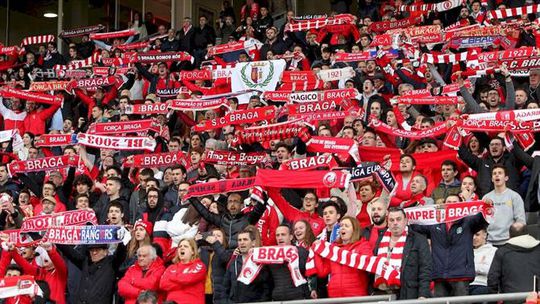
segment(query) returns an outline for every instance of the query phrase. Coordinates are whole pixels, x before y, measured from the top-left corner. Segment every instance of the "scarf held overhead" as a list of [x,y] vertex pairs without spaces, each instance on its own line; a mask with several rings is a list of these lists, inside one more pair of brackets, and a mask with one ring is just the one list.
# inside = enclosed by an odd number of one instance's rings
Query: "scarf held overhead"
[[145,168],[155,168],[171,166],[176,164],[180,164],[186,167],[187,165],[186,157],[185,153],[181,151],[182,152],[169,152],[165,153],[145,154],[140,154],[129,156],[124,159],[123,165],[124,167]]
[[77,167],[79,163],[79,156],[75,155],[64,155],[62,156],[56,156],[18,161],[13,162],[8,165],[8,170],[11,176],[17,173],[47,171],[56,170],[71,167]]
[[244,191],[249,189],[253,187],[255,183],[255,177],[251,177],[249,178],[227,179],[213,182],[201,183],[192,185],[188,188],[188,192],[184,198],[188,199],[192,197],[202,197],[202,196],[218,194],[228,192],[235,192]]
[[57,96],[47,95],[49,94],[37,93],[28,91],[24,91],[12,88],[6,87],[0,88],[0,96],[6,98],[16,98],[39,103],[49,104],[53,105],[62,103],[64,98],[61,95]]
[[48,228],[44,236],[43,240],[50,243],[66,245],[79,245],[102,244],[107,244],[118,243],[122,241],[119,237],[118,232],[121,226],[113,225],[86,225],[82,226],[56,226]]
[[44,231],[51,227],[56,226],[62,226],[85,225],[88,223],[95,225],[97,225],[97,219],[95,214],[93,210],[75,210],[46,215],[40,215],[28,218],[23,221],[21,228],[21,232],[39,232]]
[[296,188],[306,189],[307,188],[348,188],[350,177],[350,173],[339,171],[326,171],[322,170],[310,171],[295,171],[281,170],[259,169],[255,178],[255,185],[263,187]]
[[404,209],[410,224],[427,225],[434,225],[442,223],[451,223],[464,218],[464,217],[471,216],[481,213],[487,221],[491,220],[493,218],[495,210],[493,206],[483,201],[476,201],[472,202],[465,202],[445,204],[446,205],[440,207],[436,205],[428,205],[409,208]]
[[245,153],[228,151],[212,150],[206,150],[203,159],[204,163],[233,166],[238,165],[258,165],[263,164],[266,158],[267,158],[267,154],[263,152],[253,152]]
[[85,133],[78,133],[77,140],[79,144],[96,148],[100,148],[118,150],[144,150],[153,151],[156,146],[156,142],[154,138],[148,137],[124,137],[114,136],[96,135]]

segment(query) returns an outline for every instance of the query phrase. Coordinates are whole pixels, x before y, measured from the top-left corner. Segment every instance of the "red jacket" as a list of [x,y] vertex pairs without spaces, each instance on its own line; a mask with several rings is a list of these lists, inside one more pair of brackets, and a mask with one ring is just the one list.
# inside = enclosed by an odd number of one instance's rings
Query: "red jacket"
[[159,283],[161,277],[165,271],[165,267],[161,259],[158,257],[149,267],[145,273],[137,262],[129,268],[122,279],[118,283],[118,291],[120,296],[124,298],[126,304],[135,304],[140,292],[147,290],[158,292],[159,288]]
[[303,219],[308,221],[313,231],[316,236],[320,234],[323,230],[325,226],[324,221],[319,215],[315,212],[311,214],[309,212],[301,211],[294,207],[289,204],[282,196],[280,192],[279,188],[268,188],[267,190],[268,196],[272,199],[275,204],[280,210],[287,221],[294,222]]
[[196,91],[200,91],[204,95],[213,95],[217,94],[228,93],[232,91],[230,82],[228,78],[217,78],[213,83],[212,87],[201,87],[196,85],[188,80],[182,80],[182,84],[192,92]]
[[166,300],[169,301],[174,301],[179,304],[205,304],[205,293],[206,267],[200,259],[197,259],[193,261],[185,264],[179,262],[168,267],[161,278],[160,285],[160,289],[167,293]]
[[[94,98],[87,95],[80,89],[74,89],[74,91],[77,97],[87,106],[88,112],[88,119],[92,119],[92,111],[93,107],[97,104],[97,100]],[[118,85],[116,84],[111,87],[111,88],[104,96],[101,102],[102,105],[106,105],[117,96],[118,89]]]
[[12,254],[12,257],[18,265],[22,267],[24,274],[35,276],[37,280],[42,280],[48,283],[50,290],[50,298],[59,304],[66,304],[65,295],[67,280],[67,267],[63,259],[54,248],[47,252],[55,268],[51,271],[49,271],[44,268],[31,264],[19,254]]
[[[345,297],[367,296],[368,294],[369,277],[367,272],[336,263],[316,255],[315,262],[318,277],[324,278],[329,275],[328,292],[330,298]],[[373,255],[372,249],[368,241],[362,238],[362,239],[354,243],[346,245],[336,243],[336,245],[344,249],[364,255]]]
[[30,132],[36,135],[40,135],[46,133],[45,124],[46,120],[53,116],[56,111],[60,108],[60,104],[55,104],[46,109],[39,111],[35,111],[28,113],[24,119],[24,129],[26,132]]
[[417,172],[413,172],[413,173],[407,184],[403,190],[403,182],[402,175],[400,174],[395,174],[396,188],[397,186],[395,194],[391,199],[390,202],[390,207],[394,207],[399,206],[404,201],[411,199],[412,194],[410,188],[410,183],[414,177],[419,174]]
[[27,115],[26,111],[14,111],[5,107],[2,102],[0,98],[0,115],[2,115],[4,119],[4,130],[18,129],[21,136],[25,133],[24,125],[24,121]]

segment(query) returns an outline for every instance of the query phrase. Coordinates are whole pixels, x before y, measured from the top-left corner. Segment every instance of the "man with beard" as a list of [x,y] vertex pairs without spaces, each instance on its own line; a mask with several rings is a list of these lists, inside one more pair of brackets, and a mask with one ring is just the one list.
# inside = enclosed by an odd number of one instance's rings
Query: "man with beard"
[[371,202],[370,209],[370,217],[373,224],[369,226],[364,228],[364,236],[369,242],[372,248],[374,248],[377,241],[383,234],[387,226],[387,204],[384,203],[381,198],[377,198]]
[[132,193],[130,197],[129,204],[129,212],[130,210],[129,219],[129,223],[134,223],[139,215],[140,210],[145,208],[145,203],[147,191],[147,180],[153,176],[153,171],[149,168],[145,168],[140,171],[139,176],[139,184],[136,188]]

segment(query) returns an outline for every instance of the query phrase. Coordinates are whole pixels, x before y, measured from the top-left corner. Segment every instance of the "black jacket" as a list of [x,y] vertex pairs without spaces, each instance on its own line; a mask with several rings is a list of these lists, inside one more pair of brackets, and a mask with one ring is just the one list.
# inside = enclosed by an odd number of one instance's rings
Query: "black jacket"
[[266,204],[257,203],[252,211],[246,214],[241,212],[235,215],[234,216],[227,212],[222,215],[211,213],[201,202],[196,199],[190,199],[195,208],[204,219],[210,223],[223,229],[229,241],[229,247],[227,248],[233,249],[237,247],[237,236],[247,225],[255,225],[258,221],[266,209]]
[[434,225],[410,225],[413,230],[424,235],[431,240],[431,247],[433,267],[432,279],[457,279],[470,278],[472,281],[476,275],[474,263],[474,254],[472,242],[474,234],[488,225],[484,219],[482,214],[479,213],[473,216],[469,216],[453,223],[449,231],[445,223]]
[[112,303],[113,295],[115,291],[116,279],[119,275],[118,270],[121,264],[125,260],[126,254],[126,248],[121,242],[117,248],[114,255],[110,255],[95,263],[92,262],[88,255],[81,254],[79,251],[74,250],[72,246],[60,245],[56,246],[68,260],[72,262],[75,266],[81,270],[80,285],[74,296],[77,304],[94,304],[101,303],[105,304]]
[[192,26],[186,33],[184,33],[184,29],[182,28],[178,31],[177,35],[180,42],[180,46],[179,51],[183,51],[191,53],[193,50],[194,44],[193,46],[194,36],[194,29],[196,29]]
[[210,44],[215,45],[216,38],[216,34],[214,28],[210,26],[206,25],[205,24],[204,28],[199,27],[195,28],[193,40],[194,45],[194,49],[206,49],[209,43]]
[[[503,246],[497,250],[493,259],[488,275],[488,286],[491,293],[498,293],[527,292],[533,290],[533,275],[540,276],[540,247],[537,240],[529,235],[524,235],[512,238]],[[515,303],[521,303],[524,301],[518,302]],[[504,302],[507,303],[514,303],[512,302]]]
[[[403,250],[403,256],[401,266],[401,275],[400,280],[401,286],[399,294],[399,299],[416,299],[419,297],[431,297],[430,285],[432,269],[432,260],[429,245],[426,238],[422,235],[411,230],[409,230],[404,249]],[[375,247],[378,248],[383,235],[380,236]]]
[[491,171],[494,164],[499,163],[505,166],[507,171],[507,175],[509,179],[507,183],[507,187],[519,193],[520,172],[517,168],[521,167],[521,165],[511,153],[505,152],[500,160],[497,162],[490,156],[484,158],[480,158],[472,154],[466,146],[462,145],[459,149],[458,154],[461,159],[470,167],[474,170],[478,172],[477,179],[476,178],[479,197],[482,197],[493,189],[493,185],[491,179]]
[[180,46],[180,41],[177,39],[176,38],[171,41],[167,38],[162,39],[161,50],[163,52],[175,52],[179,50]]
[[528,154],[522,149],[518,143],[514,142],[514,148],[512,151],[513,155],[527,167],[531,171],[531,175],[524,201],[525,207],[525,212],[534,212],[540,210],[540,206],[537,193],[538,189],[538,176],[540,173],[540,157],[537,156],[533,157]]
[[[285,301],[306,299],[310,298],[308,285],[307,283],[296,287],[294,285],[289,268],[286,264],[270,264],[268,266],[273,283],[272,297],[272,301]],[[305,278],[305,266],[309,252],[303,247],[297,247],[298,249],[300,271]]]
[[229,303],[237,303],[271,301],[271,285],[270,276],[267,267],[262,267],[262,268],[254,281],[247,285],[237,281],[238,276],[242,268],[243,262],[241,254],[240,256],[233,256],[233,260],[229,264],[223,281]]
[[284,41],[278,37],[275,42],[271,44],[268,42],[263,45],[260,50],[261,61],[262,60],[267,60],[267,55],[268,51],[273,51],[271,52],[275,55],[280,55],[284,54],[287,50],[287,47]]
[[[224,304],[228,303],[227,296],[227,291],[224,286],[224,277],[226,273],[228,263],[230,259],[232,254],[232,250],[224,248],[221,243],[216,242],[209,247],[207,246],[201,246],[200,254],[200,258],[209,270],[211,266],[212,271],[211,278],[212,278],[213,298],[213,304]],[[210,267],[209,264],[210,256],[213,251],[214,254],[211,265]]]

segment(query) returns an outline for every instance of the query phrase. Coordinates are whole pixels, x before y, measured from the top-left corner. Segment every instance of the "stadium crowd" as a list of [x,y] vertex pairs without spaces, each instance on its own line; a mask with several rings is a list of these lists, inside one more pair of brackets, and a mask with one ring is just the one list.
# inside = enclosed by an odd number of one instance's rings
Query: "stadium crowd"
[[[276,28],[268,2],[247,0],[237,16],[227,0],[214,28],[205,17],[185,18],[179,30],[155,24],[151,12],[143,16],[135,13],[128,29],[106,32],[104,26],[87,26],[53,35],[30,36],[15,46],[0,46],[0,111],[2,122],[0,164],[0,303],[238,303],[395,294],[398,299],[408,299],[533,291],[534,276],[540,276],[540,234],[538,229],[540,156],[537,152],[540,93],[539,4],[531,0],[359,1],[357,12],[351,12],[351,0],[331,0],[332,15],[300,16],[288,10],[285,25]],[[58,53],[56,39],[62,39],[69,47],[67,54]],[[534,294],[526,303],[537,303]]]

